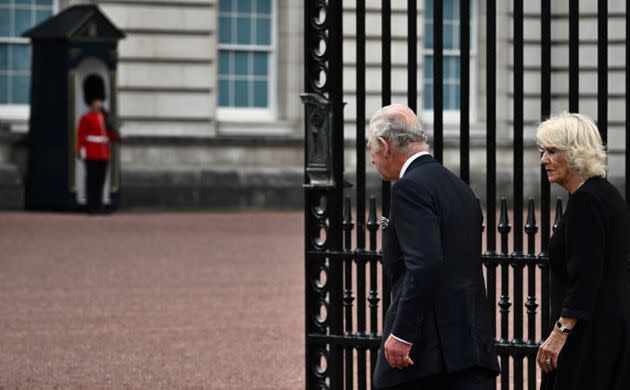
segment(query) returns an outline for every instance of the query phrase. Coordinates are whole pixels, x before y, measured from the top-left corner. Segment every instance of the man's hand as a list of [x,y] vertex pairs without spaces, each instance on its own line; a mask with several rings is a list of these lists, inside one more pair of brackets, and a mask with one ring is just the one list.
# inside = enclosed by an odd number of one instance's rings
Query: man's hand
[[79,153],[80,159],[85,160],[86,158],[86,151],[85,147],[81,147],[79,151]]
[[386,341],[384,345],[384,352],[386,359],[390,365],[394,368],[400,368],[398,369],[406,368],[414,364],[409,355],[412,345],[410,344],[404,343],[396,339],[390,335]]

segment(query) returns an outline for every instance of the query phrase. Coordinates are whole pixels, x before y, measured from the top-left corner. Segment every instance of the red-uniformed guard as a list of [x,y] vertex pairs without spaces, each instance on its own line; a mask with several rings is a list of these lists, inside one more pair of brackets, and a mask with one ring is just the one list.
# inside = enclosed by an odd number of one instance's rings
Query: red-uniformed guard
[[104,211],[102,200],[103,189],[108,162],[110,158],[110,142],[119,141],[121,137],[116,130],[107,125],[106,114],[103,109],[104,99],[104,87],[99,76],[93,75],[87,78],[84,85],[85,95],[85,101],[91,109],[80,118],[77,133],[77,152],[81,159],[85,160],[86,172],[87,213],[100,213]]

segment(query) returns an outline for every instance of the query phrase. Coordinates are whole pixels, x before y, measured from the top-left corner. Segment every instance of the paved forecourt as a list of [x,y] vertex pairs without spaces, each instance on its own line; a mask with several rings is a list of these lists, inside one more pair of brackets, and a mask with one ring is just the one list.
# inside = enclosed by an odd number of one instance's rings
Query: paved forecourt
[[116,214],[105,218],[70,214],[0,213],[0,389],[301,389],[304,381],[303,256],[303,226],[301,213],[212,213]]

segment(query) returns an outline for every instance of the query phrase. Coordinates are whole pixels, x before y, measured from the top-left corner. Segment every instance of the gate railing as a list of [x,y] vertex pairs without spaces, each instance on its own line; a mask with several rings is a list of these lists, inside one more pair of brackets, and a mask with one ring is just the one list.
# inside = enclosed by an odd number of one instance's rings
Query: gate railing
[[[305,277],[306,389],[371,389],[371,375],[379,346],[383,319],[390,302],[390,289],[382,275],[382,256],[377,246],[379,209],[373,196],[367,205],[365,153],[366,101],[366,9],[364,0],[356,0],[356,181],[352,187],[344,178],[344,134],[342,1],[308,0],[304,2],[305,50],[305,113]],[[495,339],[501,366],[500,389],[537,389],[539,376],[534,357],[549,328],[549,275],[547,250],[551,229],[550,187],[542,167],[539,206],[530,198],[524,211],[524,181],[523,0],[513,0],[513,162],[514,176],[510,210],[506,198],[502,198],[497,211],[497,72],[497,0],[486,0],[486,156],[485,253],[481,254],[485,271],[489,308],[495,327]],[[461,28],[460,177],[470,183],[470,77],[470,0],[460,0],[460,22]],[[433,155],[441,162],[443,157],[443,89],[442,0],[433,0],[433,79],[434,91]],[[541,0],[540,83],[540,119],[546,119],[551,112],[551,0]],[[598,123],[603,139],[607,141],[607,0],[598,0]],[[579,108],[579,55],[578,0],[569,0],[569,110],[576,113]],[[409,0],[407,14],[407,105],[417,111],[417,1]],[[391,5],[389,0],[381,1],[382,105],[391,104]],[[380,215],[389,215],[390,185],[382,182]],[[626,199],[630,201],[630,158],[625,159]],[[630,121],[626,121],[625,151],[630,150]],[[555,225],[562,216],[562,201],[557,199]],[[356,197],[356,208],[352,207],[349,195],[352,191]],[[629,70],[626,66],[626,91],[630,83]],[[626,2],[626,21],[630,10],[630,2]],[[626,98],[626,112],[630,112],[630,100]],[[626,23],[626,35],[630,35],[630,23]],[[626,63],[630,60],[630,50],[626,50]],[[538,238],[540,251],[535,251]]]

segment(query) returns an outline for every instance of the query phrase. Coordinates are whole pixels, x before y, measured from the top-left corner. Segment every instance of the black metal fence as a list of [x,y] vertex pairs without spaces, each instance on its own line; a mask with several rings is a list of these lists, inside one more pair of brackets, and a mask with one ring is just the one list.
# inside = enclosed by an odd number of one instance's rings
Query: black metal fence
[[[307,389],[366,389],[371,386],[371,375],[380,341],[381,322],[390,302],[390,290],[381,274],[382,258],[377,244],[378,228],[376,199],[371,197],[367,208],[365,151],[366,103],[366,12],[364,0],[356,0],[356,183],[350,184],[344,178],[343,26],[341,1],[305,0],[305,73],[306,135],[305,140],[306,379]],[[541,168],[541,181],[538,206],[531,197],[524,211],[524,127],[523,0],[513,0],[513,166],[514,170],[511,213],[506,198],[502,198],[497,211],[497,146],[497,47],[496,0],[486,0],[486,173],[485,235],[486,252],[482,254],[485,267],[489,307],[496,328],[495,337],[501,366],[500,389],[536,389],[538,377],[535,356],[549,324],[549,283],[546,250],[551,232],[550,190],[545,171]],[[460,174],[464,181],[470,182],[470,77],[470,0],[460,0],[461,45]],[[442,1],[433,0],[434,49],[433,84],[434,117],[433,154],[440,162],[444,158],[442,69],[444,54],[442,39]],[[541,53],[540,120],[551,114],[551,0],[540,0]],[[607,141],[607,42],[607,1],[598,0],[598,123],[603,139]],[[579,35],[578,0],[569,0],[569,111],[579,111]],[[417,5],[415,0],[408,0],[408,26],[407,105],[416,111],[417,93]],[[382,105],[391,104],[391,1],[383,0],[381,4]],[[389,183],[382,183],[380,210],[384,216],[389,214]],[[557,199],[555,216],[556,224],[562,214],[562,202]],[[627,120],[625,150],[630,150],[630,124]],[[356,209],[352,208],[349,195],[353,190],[356,197]],[[626,199],[630,199],[630,180],[625,179]],[[630,158],[625,159],[625,174],[630,173]],[[540,208],[540,231],[535,217]],[[626,2],[626,20],[630,10],[630,2]],[[626,91],[630,81],[626,66]],[[626,112],[630,112],[630,103],[626,98]],[[626,36],[630,31],[630,23],[626,23]],[[538,238],[541,250],[535,251]],[[630,58],[626,49],[626,64]]]

